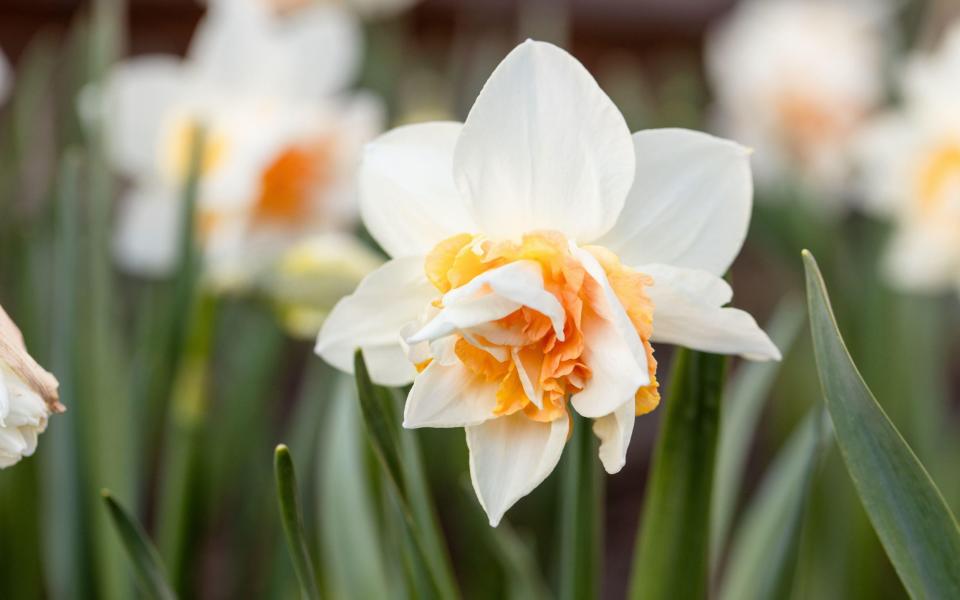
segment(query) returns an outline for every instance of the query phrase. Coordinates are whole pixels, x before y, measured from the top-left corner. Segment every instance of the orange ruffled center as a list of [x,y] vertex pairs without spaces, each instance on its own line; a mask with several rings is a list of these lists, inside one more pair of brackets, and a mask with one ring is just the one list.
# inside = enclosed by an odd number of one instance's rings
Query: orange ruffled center
[[[497,321],[496,325],[510,332],[515,345],[506,346],[475,335],[474,343],[506,351],[492,353],[459,336],[455,344],[455,353],[464,366],[475,375],[489,382],[498,382],[495,416],[509,415],[520,411],[533,420],[546,422],[566,416],[567,397],[584,389],[593,374],[584,357],[585,346],[583,324],[586,319],[601,318],[597,308],[604,297],[599,284],[588,275],[580,262],[571,253],[565,237],[557,232],[536,232],[525,235],[519,243],[510,241],[494,242],[469,234],[460,234],[440,242],[427,256],[425,266],[427,277],[442,294],[463,286],[482,273],[521,260],[534,261],[541,266],[545,290],[554,295],[563,307],[566,316],[562,340],[557,336],[550,319],[543,314],[525,306]],[[653,305],[644,289],[653,283],[650,277],[623,266],[614,254],[601,247],[589,246],[585,248],[603,268],[611,286],[625,309],[645,348],[651,384],[637,390],[635,397],[636,415],[651,412],[659,403],[656,363],[649,340],[652,332]],[[532,402],[525,391],[522,377],[538,373],[536,389],[542,390],[542,408]],[[506,355],[506,360],[498,360],[493,354]],[[517,369],[517,362],[524,366],[523,374]]]

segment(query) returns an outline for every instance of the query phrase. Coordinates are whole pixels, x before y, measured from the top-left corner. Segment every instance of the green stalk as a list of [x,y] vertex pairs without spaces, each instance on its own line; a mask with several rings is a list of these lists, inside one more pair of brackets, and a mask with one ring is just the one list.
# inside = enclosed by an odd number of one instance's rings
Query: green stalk
[[558,596],[562,600],[600,597],[600,566],[602,562],[602,487],[603,481],[599,466],[597,437],[593,434],[590,421],[577,415],[574,420],[572,436],[567,446],[562,471],[559,519],[560,554]]
[[309,600],[320,600],[320,594],[317,584],[317,580],[305,535],[302,512],[298,498],[299,493],[294,466],[289,450],[284,444],[276,447],[274,460],[277,494],[287,544],[301,588],[302,597]]
[[707,596],[708,580],[711,501],[721,399],[726,361],[725,357],[680,349],[675,356],[673,374],[666,399],[666,412],[654,454],[630,585],[630,598],[652,600],[701,599]]
[[101,495],[109,516],[122,543],[136,571],[141,589],[146,596],[158,600],[176,600],[176,595],[169,586],[159,555],[140,524],[116,501],[108,490],[102,490]]

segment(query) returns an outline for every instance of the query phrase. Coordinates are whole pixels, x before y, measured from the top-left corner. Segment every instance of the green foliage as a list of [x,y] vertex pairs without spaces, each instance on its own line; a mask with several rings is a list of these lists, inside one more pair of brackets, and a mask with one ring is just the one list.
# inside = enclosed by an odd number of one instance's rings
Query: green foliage
[[708,589],[708,571],[710,518],[714,468],[726,357],[680,349],[676,355],[660,434],[654,454],[631,577],[630,596],[635,599],[699,599],[705,597]]
[[303,597],[309,600],[319,600],[320,594],[304,530],[303,517],[298,497],[298,488],[294,465],[288,448],[282,444],[275,449],[274,464],[278,501],[288,548],[293,562]]
[[861,377],[843,342],[830,304],[825,285],[813,256],[806,251],[803,255],[806,270],[808,301],[817,365],[826,405],[833,423],[837,442],[860,498],[889,557],[910,594],[917,598],[960,598],[960,532],[955,518],[929,475],[877,402]]
[[168,582],[159,555],[139,523],[116,501],[108,490],[103,490],[101,494],[107,511],[115,529],[135,569],[142,592],[151,598],[158,600],[175,600],[176,596]]
[[573,420],[573,432],[565,450],[565,456],[561,468],[561,487],[559,521],[560,548],[558,598],[565,599],[599,597],[603,547],[602,540],[603,506],[602,483],[597,439],[592,430],[591,420],[577,416]]
[[719,597],[721,600],[762,599],[773,600],[790,597],[800,539],[802,520],[807,505],[818,455],[823,447],[829,425],[820,411],[815,411],[803,421],[774,460],[746,511],[737,530]]
[[397,407],[398,400],[391,390],[375,385],[371,380],[360,350],[355,353],[354,367],[360,404],[370,442],[384,470],[391,488],[395,491],[403,529],[401,534],[404,547],[408,550],[402,557],[410,563],[411,573],[421,570],[429,577],[432,589],[440,598],[455,598],[459,596],[439,528],[436,522],[417,447],[411,433],[401,434],[399,413]]

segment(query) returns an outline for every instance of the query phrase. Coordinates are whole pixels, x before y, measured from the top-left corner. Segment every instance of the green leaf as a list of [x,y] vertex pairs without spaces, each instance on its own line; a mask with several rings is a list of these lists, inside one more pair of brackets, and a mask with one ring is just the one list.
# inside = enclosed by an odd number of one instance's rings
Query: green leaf
[[301,588],[302,597],[313,600],[320,598],[317,581],[305,536],[302,513],[298,498],[298,490],[294,466],[288,447],[282,444],[275,449],[274,466],[278,501],[287,544]]
[[804,420],[774,460],[746,511],[735,535],[719,598],[725,600],[789,598],[799,545],[801,526],[813,478],[813,473],[829,427],[825,413],[816,410]]
[[602,513],[602,480],[599,468],[597,437],[593,434],[590,420],[576,416],[571,438],[567,446],[561,473],[560,507],[558,524],[560,540],[558,573],[560,578],[558,588],[560,599],[595,598],[600,596],[600,566],[602,562],[602,542],[601,535]]
[[708,560],[712,485],[726,357],[679,349],[674,358],[673,374],[665,403],[666,410],[654,455],[631,578],[630,594],[633,599],[703,599],[708,589]]
[[338,378],[329,397],[329,415],[324,421],[317,450],[320,473],[317,479],[317,489],[322,555],[322,566],[329,596],[336,598],[388,598],[392,589],[387,580],[383,538],[374,509],[374,493],[369,483],[365,461],[367,452],[360,413],[352,381],[346,378]]
[[817,367],[826,403],[844,461],[868,516],[901,580],[914,598],[960,598],[960,530],[941,494],[920,462],[881,408],[866,385],[847,351],[835,320],[823,279],[813,256],[805,250],[803,257],[806,271],[808,303]]
[[[512,528],[508,522],[503,521],[495,528],[490,528],[485,521],[482,528],[490,542],[493,553],[503,568],[507,583],[507,600],[526,600],[532,598],[544,600],[551,597],[549,591],[541,577],[534,546],[531,540],[522,538]],[[473,493],[472,487],[468,489],[472,497]]]
[[400,440],[398,431],[399,417],[395,401],[389,390],[374,384],[370,378],[362,353],[358,349],[354,361],[357,390],[362,413],[372,447],[390,479],[400,495],[407,501],[401,458]]
[[158,553],[139,524],[112,496],[108,490],[103,490],[101,494],[113,524],[130,559],[134,565],[142,591],[148,596],[160,600],[171,600],[177,598],[167,581],[164,568],[162,564]]
[[[758,420],[781,367],[781,362],[769,361],[765,362],[748,362],[742,365],[725,390],[724,410],[721,416],[719,439],[714,480],[715,486],[712,504],[711,531],[711,570],[715,571],[722,551],[726,543],[730,525],[735,511],[747,457]],[[785,356],[798,336],[805,320],[804,306],[797,297],[787,297],[777,308],[766,329],[775,344]]]
[[370,443],[391,484],[390,489],[396,493],[404,516],[402,520],[419,560],[424,563],[436,592],[442,598],[455,598],[459,596],[442,535],[435,516],[414,433],[407,431],[401,432],[397,398],[391,390],[374,384],[371,380],[360,350],[355,353],[355,374],[359,399]]

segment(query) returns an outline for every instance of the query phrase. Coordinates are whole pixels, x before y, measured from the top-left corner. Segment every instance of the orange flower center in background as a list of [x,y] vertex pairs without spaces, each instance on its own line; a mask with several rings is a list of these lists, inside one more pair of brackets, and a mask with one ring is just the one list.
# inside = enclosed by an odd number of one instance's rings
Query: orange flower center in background
[[[917,191],[919,202],[919,209],[922,214],[936,213],[943,207],[950,191],[960,195],[960,142],[942,145],[922,161],[918,170],[917,181]],[[960,204],[960,196],[956,200]]]
[[783,142],[796,158],[803,161],[813,160],[814,154],[824,144],[829,144],[846,138],[862,115],[862,111],[854,105],[840,106],[815,98],[804,92],[791,90],[781,93],[776,99],[776,105],[784,138]]
[[[580,262],[571,253],[565,237],[557,232],[536,232],[524,236],[521,242],[495,242],[467,234],[459,234],[439,243],[426,257],[425,268],[428,278],[441,293],[463,286],[482,273],[521,260],[534,261],[541,266],[545,289],[561,303],[566,317],[562,339],[558,338],[550,319],[541,313],[524,306],[496,322],[504,335],[488,335],[502,342],[475,335],[472,341],[460,336],[455,345],[455,353],[464,366],[475,375],[491,382],[499,382],[495,415],[502,416],[521,411],[531,419],[545,422],[566,416],[566,397],[582,390],[593,374],[584,359],[585,344],[583,326],[585,319],[600,318],[597,309],[604,296],[599,284],[588,275]],[[635,398],[637,415],[651,412],[659,402],[656,363],[649,340],[652,332],[653,305],[644,291],[653,282],[650,277],[623,266],[615,255],[600,247],[586,247],[604,269],[612,287],[645,346],[651,384],[637,390]],[[535,389],[542,390],[542,408],[531,401],[523,385],[534,378]],[[508,337],[510,344],[501,343]]]
[[254,217],[259,222],[295,225],[308,216],[311,210],[314,196],[318,188],[323,187],[332,177],[332,143],[328,141],[307,146],[293,146],[281,152],[261,175],[260,192],[254,207]]

